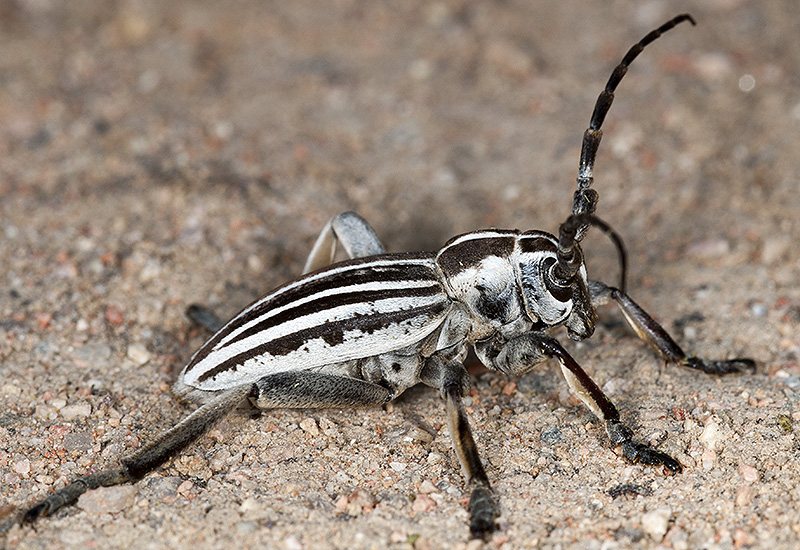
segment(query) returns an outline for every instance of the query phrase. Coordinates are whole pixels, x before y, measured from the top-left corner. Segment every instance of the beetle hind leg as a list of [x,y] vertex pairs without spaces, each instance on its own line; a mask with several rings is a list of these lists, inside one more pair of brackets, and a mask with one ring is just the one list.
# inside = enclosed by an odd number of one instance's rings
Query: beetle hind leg
[[[384,253],[385,249],[374,230],[366,220],[355,212],[349,211],[335,216],[328,221],[315,242],[304,266],[303,274],[325,267],[333,262],[337,249],[337,245],[341,246],[348,258],[359,258]],[[190,304],[185,313],[190,320],[214,333],[224,326],[225,321],[217,316],[210,308],[201,304]]]
[[172,428],[162,432],[146,445],[133,453],[120,459],[120,467],[83,476],[40,501],[23,512],[20,522],[31,523],[40,517],[51,515],[61,508],[76,502],[81,495],[89,490],[137,481],[155,469],[183,449],[198,439],[220,421],[226,415],[242,403],[250,391],[250,385],[246,384],[221,392]]
[[267,376],[252,384],[244,384],[217,394],[175,426],[161,433],[141,449],[120,459],[120,467],[106,470],[83,476],[35,504],[22,513],[20,521],[30,523],[41,517],[51,515],[59,509],[75,502],[83,493],[96,488],[134,482],[142,478],[202,436],[230,412],[249,398],[252,404],[261,409],[286,408],[370,407],[379,406],[394,397],[392,391],[380,385],[344,376],[305,371],[280,373]]
[[292,408],[363,408],[378,407],[394,398],[394,392],[381,385],[348,376],[310,371],[287,371],[266,376],[257,381],[252,387],[249,397],[252,404],[259,409]]
[[192,322],[203,327],[213,334],[223,327],[225,323],[220,317],[207,306],[200,304],[191,304],[186,309],[185,314]]

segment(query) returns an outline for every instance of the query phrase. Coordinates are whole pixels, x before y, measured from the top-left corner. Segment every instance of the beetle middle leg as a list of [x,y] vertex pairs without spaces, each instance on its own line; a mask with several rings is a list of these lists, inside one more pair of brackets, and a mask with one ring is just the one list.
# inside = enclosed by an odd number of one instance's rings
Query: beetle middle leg
[[309,255],[303,270],[303,274],[322,268],[332,263],[336,253],[337,243],[340,244],[349,258],[360,258],[384,253],[385,249],[375,232],[366,220],[355,212],[349,211],[337,215],[327,222],[316,241]]
[[624,457],[632,463],[639,462],[653,466],[663,466],[668,473],[676,473],[682,470],[680,463],[668,455],[635,438],[631,429],[621,422],[618,410],[599,387],[569,354],[557,340],[543,333],[530,332],[507,341],[494,342],[490,341],[476,344],[476,351],[481,359],[500,371],[516,375],[524,374],[546,359],[555,358],[560,362],[562,372],[569,386],[587,407],[606,424],[606,431],[613,445],[620,448]]
[[603,305],[613,299],[620,308],[626,320],[636,334],[664,359],[669,362],[703,371],[709,374],[722,374],[752,372],[756,369],[753,359],[739,358],[727,360],[709,360],[687,355],[682,349],[658,323],[623,291],[598,281],[590,281],[590,289],[593,306]]
[[[331,264],[336,254],[337,244],[343,248],[346,255],[352,259],[385,253],[385,249],[374,230],[366,220],[355,212],[349,211],[334,216],[327,222],[314,244],[301,273],[305,274]],[[185,313],[189,319],[213,333],[221,329],[226,322],[219,317],[208,307],[200,304],[190,304]]]

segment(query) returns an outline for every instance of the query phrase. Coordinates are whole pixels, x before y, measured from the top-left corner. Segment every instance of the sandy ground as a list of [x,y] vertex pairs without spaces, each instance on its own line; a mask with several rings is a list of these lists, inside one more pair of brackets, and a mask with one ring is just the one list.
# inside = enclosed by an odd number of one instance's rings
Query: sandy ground
[[[800,21],[795,0],[459,2],[194,2],[8,0],[0,5],[0,515],[5,517],[78,475],[110,464],[186,414],[168,390],[177,373],[205,336],[182,315],[187,304],[202,301],[227,316],[298,273],[316,234],[330,215],[353,208],[370,220],[390,250],[436,249],[452,235],[487,226],[556,230],[570,207],[580,141],[598,91],[628,46],[672,15],[691,10],[699,26],[682,25],[644,52],[624,82],[607,122],[596,171],[601,214],[626,237],[631,259],[630,291],[689,351],[707,357],[752,356],[759,364],[755,375],[716,378],[661,363],[626,329],[617,310],[604,306],[596,336],[569,349],[609,394],[639,434],[682,461],[686,471],[675,477],[624,462],[609,447],[601,425],[568,391],[554,363],[518,379],[477,370],[468,412],[503,514],[487,548],[797,548],[800,540],[800,247],[798,175],[800,142]],[[478,548],[484,543],[468,540],[463,482],[444,422],[443,404],[432,390],[414,387],[388,408],[372,411],[275,411],[257,417],[236,413],[186,453],[134,486],[90,493],[81,503],[31,527],[13,527],[0,537],[5,548]],[[594,234],[585,241],[592,276],[612,282],[617,278],[613,247]]]

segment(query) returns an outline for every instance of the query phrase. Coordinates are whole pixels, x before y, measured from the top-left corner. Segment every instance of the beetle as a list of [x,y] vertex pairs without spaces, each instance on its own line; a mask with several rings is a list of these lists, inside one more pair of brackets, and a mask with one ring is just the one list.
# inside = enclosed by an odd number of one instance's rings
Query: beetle
[[[248,402],[257,409],[380,407],[419,382],[438,390],[446,404],[448,423],[456,455],[463,469],[469,493],[470,532],[482,537],[494,530],[499,507],[472,435],[463,401],[471,386],[464,361],[470,348],[487,368],[510,375],[522,375],[548,359],[557,359],[570,388],[604,424],[609,438],[627,460],[663,468],[668,475],[682,471],[679,461],[635,437],[610,400],[550,332],[563,326],[572,340],[588,339],[595,330],[596,306],[615,301],[634,332],[667,361],[715,375],[751,371],[756,367],[751,359],[707,360],[687,355],[658,323],[630,298],[625,289],[626,256],[621,237],[595,214],[599,194],[592,188],[594,163],[602,135],[601,127],[628,67],[647,45],[683,21],[696,22],[689,14],[680,14],[649,33],[626,53],[598,98],[582,141],[578,179],[571,212],[555,235],[546,232],[486,229],[454,237],[437,252],[387,253],[372,227],[356,213],[347,212],[330,219],[314,244],[301,277],[265,295],[224,324],[201,306],[190,307],[189,316],[215,331],[208,341],[196,352],[180,374],[174,389],[177,396],[202,404],[185,419],[121,461],[118,467],[83,476],[25,510],[20,517],[30,523],[71,503],[89,489],[137,481],[196,440],[232,410]],[[601,228],[615,243],[621,264],[620,284],[616,287],[588,278],[581,242],[591,226]],[[338,246],[350,259],[332,264]]]

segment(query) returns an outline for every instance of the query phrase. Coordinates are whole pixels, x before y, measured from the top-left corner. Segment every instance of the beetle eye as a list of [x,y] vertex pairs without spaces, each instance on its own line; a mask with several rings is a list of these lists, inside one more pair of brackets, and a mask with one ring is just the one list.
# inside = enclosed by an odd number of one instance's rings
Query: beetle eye
[[547,257],[543,263],[543,268],[544,274],[543,279],[548,292],[556,299],[561,302],[566,302],[572,297],[572,284],[574,276],[568,279],[563,279],[556,276],[555,269],[557,262],[556,258],[552,257]]

